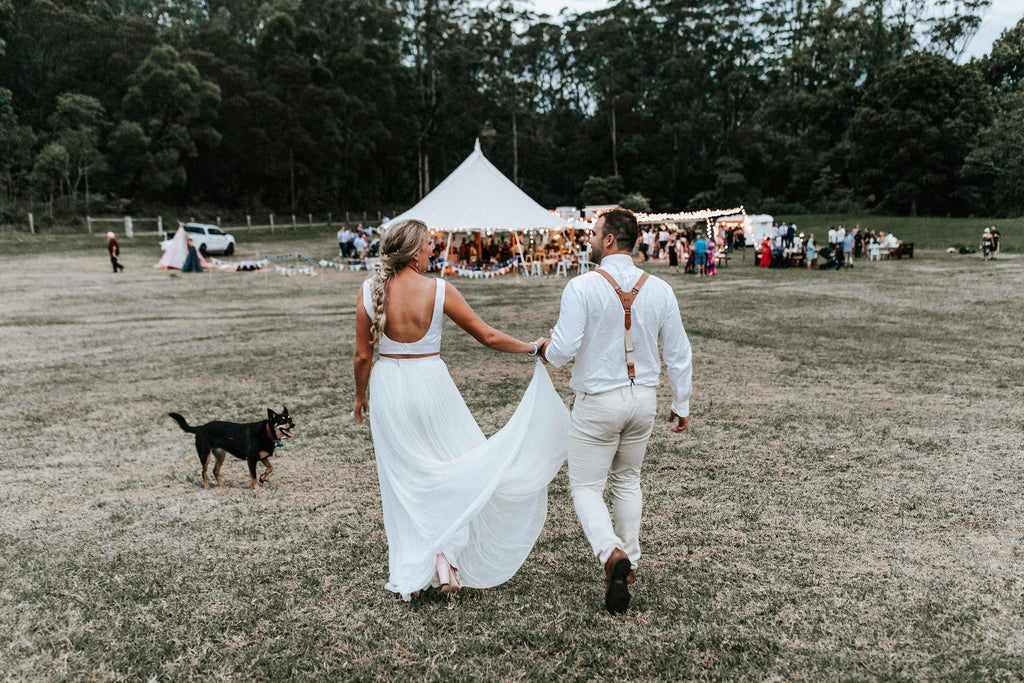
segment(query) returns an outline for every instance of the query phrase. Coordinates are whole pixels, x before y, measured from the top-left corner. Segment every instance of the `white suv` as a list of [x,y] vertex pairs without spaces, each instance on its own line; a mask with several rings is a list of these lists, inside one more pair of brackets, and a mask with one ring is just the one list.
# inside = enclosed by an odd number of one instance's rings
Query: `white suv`
[[[230,256],[234,253],[235,241],[234,236],[224,233],[217,225],[194,223],[186,223],[182,226],[192,239],[194,244],[199,251],[205,255],[212,252],[220,252]],[[170,238],[161,243],[161,248],[165,250],[170,243]]]

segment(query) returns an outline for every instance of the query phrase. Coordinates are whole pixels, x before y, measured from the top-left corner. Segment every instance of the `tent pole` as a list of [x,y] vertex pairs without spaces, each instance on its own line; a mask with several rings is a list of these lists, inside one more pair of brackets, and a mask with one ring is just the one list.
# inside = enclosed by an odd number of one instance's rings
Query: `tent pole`
[[448,233],[448,237],[444,253],[441,274],[441,279],[445,279],[445,271],[447,267],[448,261],[448,256],[452,239],[453,232],[449,231]]
[[517,247],[520,259],[520,266],[524,272],[524,276],[529,277],[529,275],[526,271],[525,260],[522,247],[522,240],[518,232],[514,231],[513,232],[514,237],[515,235]]

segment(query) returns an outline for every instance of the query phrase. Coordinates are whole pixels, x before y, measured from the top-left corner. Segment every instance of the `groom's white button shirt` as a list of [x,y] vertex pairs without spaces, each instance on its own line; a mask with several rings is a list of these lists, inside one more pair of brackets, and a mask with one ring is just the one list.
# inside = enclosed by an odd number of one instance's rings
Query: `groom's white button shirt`
[[[559,367],[576,357],[569,386],[578,392],[599,393],[630,385],[624,350],[624,313],[621,302],[612,287],[599,273],[592,272],[570,279],[562,295],[560,315],[545,355],[552,365]],[[658,346],[660,341],[673,393],[672,410],[679,416],[689,416],[689,400],[692,393],[692,369],[691,346],[682,324],[677,298],[670,285],[659,278],[650,276],[631,306],[632,331],[635,351],[635,383],[655,387],[659,384],[660,364]],[[611,275],[623,291],[631,290],[643,273],[626,253],[603,257],[600,267]]]

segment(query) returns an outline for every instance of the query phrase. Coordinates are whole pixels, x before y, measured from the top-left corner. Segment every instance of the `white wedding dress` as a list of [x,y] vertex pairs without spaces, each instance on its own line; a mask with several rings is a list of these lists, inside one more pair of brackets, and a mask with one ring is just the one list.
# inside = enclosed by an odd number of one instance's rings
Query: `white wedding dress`
[[[439,355],[413,359],[379,358],[372,368],[369,384],[370,424],[378,469],[385,529],[388,541],[390,577],[385,587],[409,600],[412,592],[437,584],[434,556],[443,552],[457,572],[462,587],[493,588],[511,578],[527,558],[546,520],[548,485],[566,460],[569,414],[540,361],[536,363],[532,379],[511,420],[489,439],[483,435]],[[379,352],[389,354],[419,354],[439,352],[445,288],[444,280],[438,280],[430,331],[419,341],[409,344],[395,342],[381,334]],[[372,319],[369,280],[363,285],[363,306]]]

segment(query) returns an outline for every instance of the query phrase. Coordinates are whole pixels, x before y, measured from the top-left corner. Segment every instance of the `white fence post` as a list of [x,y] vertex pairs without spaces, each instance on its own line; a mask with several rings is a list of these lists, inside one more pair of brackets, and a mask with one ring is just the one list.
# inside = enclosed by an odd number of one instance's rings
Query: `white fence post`
[[270,214],[269,218],[271,231],[273,233],[275,225],[274,224],[274,215]]
[[332,223],[332,213],[329,212],[328,215],[328,225],[331,225]]
[[246,215],[247,227],[251,228],[251,215],[247,215],[249,214]]
[[296,217],[294,213],[293,215],[292,213],[291,218],[292,227],[295,227],[296,225]]
[[308,214],[308,222],[311,226],[312,224],[312,214]]
[[133,237],[133,230],[132,217],[127,215],[124,218],[124,223],[125,233],[126,237],[131,238]]
[[28,220],[31,234],[35,234],[34,220],[34,216],[30,211],[28,214]]
[[92,235],[93,234],[92,225],[92,218],[88,216],[86,216],[88,234]]
[[162,240],[165,236],[163,229],[162,216],[158,216],[157,220],[158,234]]

